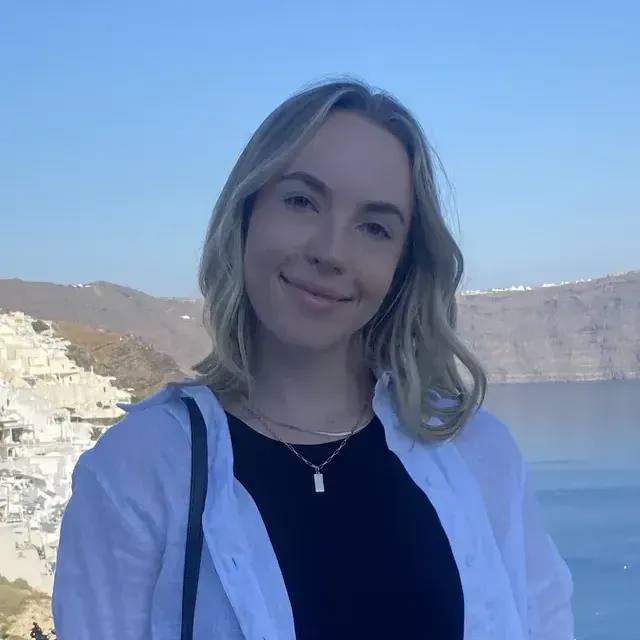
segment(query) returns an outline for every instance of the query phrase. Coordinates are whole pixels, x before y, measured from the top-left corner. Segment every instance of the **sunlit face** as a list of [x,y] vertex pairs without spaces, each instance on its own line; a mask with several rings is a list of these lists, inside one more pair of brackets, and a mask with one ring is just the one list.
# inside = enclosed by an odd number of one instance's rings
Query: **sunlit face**
[[390,133],[360,115],[338,111],[331,115],[282,176],[264,188],[257,198],[247,232],[244,261],[246,291],[258,319],[267,331],[284,343],[314,349],[329,349],[349,341],[376,313],[389,290],[402,252],[409,226],[412,207],[412,182],[408,156],[401,142]]

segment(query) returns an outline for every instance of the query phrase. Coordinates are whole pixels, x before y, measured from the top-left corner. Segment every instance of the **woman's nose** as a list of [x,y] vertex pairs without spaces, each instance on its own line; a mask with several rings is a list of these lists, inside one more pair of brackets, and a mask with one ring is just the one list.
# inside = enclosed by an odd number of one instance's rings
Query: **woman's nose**
[[348,251],[346,239],[347,231],[344,224],[337,220],[326,217],[319,225],[306,247],[306,258],[310,264],[327,274],[338,274],[344,272],[348,257]]

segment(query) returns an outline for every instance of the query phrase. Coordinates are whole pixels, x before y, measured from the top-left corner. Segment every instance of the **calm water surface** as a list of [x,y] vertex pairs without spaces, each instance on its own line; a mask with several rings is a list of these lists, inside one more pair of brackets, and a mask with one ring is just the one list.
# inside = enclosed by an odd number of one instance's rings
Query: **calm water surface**
[[640,640],[640,381],[608,381],[581,383],[552,383],[491,386],[486,405],[509,425],[529,463],[550,530],[573,573],[575,584],[574,608],[576,619],[576,639],[581,640]]

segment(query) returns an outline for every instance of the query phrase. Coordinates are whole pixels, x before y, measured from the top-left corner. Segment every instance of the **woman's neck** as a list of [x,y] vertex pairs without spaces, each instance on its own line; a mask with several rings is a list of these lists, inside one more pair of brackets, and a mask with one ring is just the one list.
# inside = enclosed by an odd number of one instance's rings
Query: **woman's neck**
[[264,416],[273,420],[311,429],[323,429],[327,431],[342,431],[359,421],[363,414],[369,412],[372,387],[372,377],[359,350],[354,345],[344,345],[322,352],[306,349],[293,348],[268,338],[261,341],[256,356],[253,382],[248,399],[252,409]]

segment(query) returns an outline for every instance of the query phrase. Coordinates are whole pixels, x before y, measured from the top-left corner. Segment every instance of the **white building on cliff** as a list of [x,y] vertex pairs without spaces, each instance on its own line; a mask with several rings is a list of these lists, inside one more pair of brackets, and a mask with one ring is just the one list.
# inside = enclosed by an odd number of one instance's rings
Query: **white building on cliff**
[[46,324],[23,314],[0,311],[0,574],[11,580],[22,578],[35,588],[50,591],[57,547],[60,516],[70,495],[72,470],[80,454],[92,446],[92,427],[97,423],[103,425],[117,420],[124,413],[116,404],[131,402],[130,394],[114,386],[113,379],[82,369],[67,357],[67,342],[54,336]]

